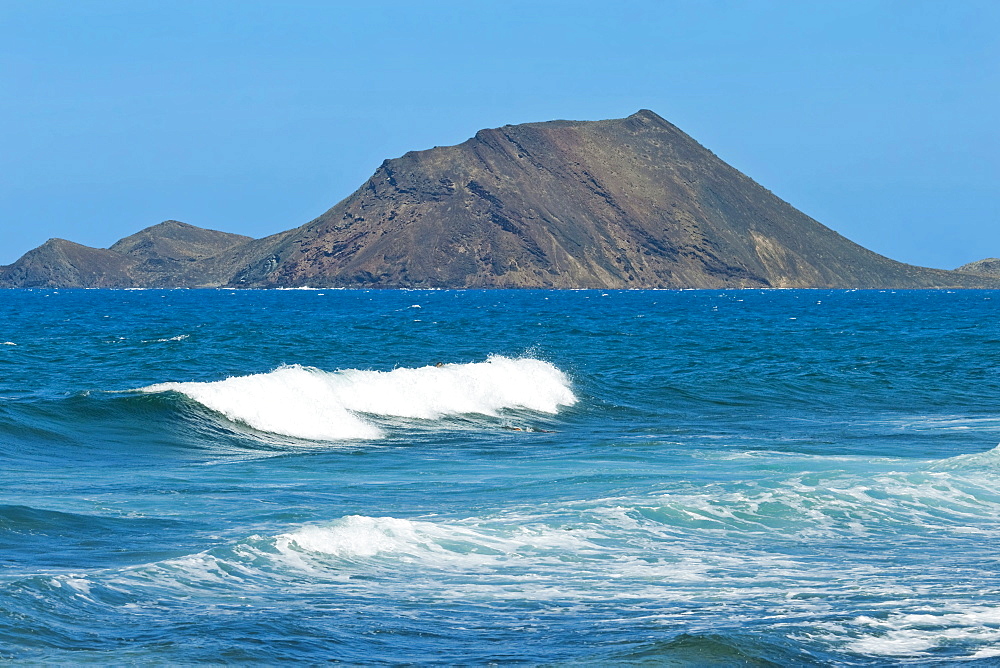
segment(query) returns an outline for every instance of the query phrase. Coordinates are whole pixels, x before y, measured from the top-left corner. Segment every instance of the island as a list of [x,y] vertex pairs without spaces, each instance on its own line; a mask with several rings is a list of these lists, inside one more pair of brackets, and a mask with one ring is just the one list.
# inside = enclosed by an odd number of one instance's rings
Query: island
[[549,121],[485,129],[461,144],[413,152],[385,161],[358,190],[301,227],[260,239],[204,229],[176,221],[161,222],[101,250],[54,238],[0,270],[0,287],[279,288],[529,288],[552,289],[829,288],[892,289],[933,288],[1000,288],[1000,273],[977,265],[950,271],[907,265],[872,252],[807,216],[725,162],[675,126],[648,109],[624,118],[598,121]]

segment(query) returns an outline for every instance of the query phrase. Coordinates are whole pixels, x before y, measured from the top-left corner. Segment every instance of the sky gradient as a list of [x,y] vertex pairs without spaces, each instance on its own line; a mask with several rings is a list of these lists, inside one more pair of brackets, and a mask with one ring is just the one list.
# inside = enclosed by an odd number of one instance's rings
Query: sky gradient
[[305,224],[359,187],[384,159],[433,146],[460,143],[484,127],[557,119],[593,120],[626,116],[641,108],[652,109],[775,194],[846,237],[897,260],[945,269],[1000,253],[1000,1],[791,2],[704,0],[653,2],[342,3],[303,1],[87,1],[0,0],[0,264],[7,264],[52,236],[100,247],[166,219],[259,237]]

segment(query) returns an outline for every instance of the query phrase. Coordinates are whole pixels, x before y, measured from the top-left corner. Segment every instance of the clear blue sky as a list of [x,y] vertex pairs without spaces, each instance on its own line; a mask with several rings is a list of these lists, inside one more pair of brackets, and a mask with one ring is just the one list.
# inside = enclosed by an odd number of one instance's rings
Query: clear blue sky
[[1000,0],[802,1],[669,0],[662,2],[364,2],[180,0],[0,0],[0,265],[54,236],[100,247],[164,219],[174,220],[259,237],[303,224],[358,188],[382,161],[410,150],[459,143],[484,127],[541,120],[615,118],[649,107],[788,202],[846,236],[894,259],[947,269],[1000,251]]

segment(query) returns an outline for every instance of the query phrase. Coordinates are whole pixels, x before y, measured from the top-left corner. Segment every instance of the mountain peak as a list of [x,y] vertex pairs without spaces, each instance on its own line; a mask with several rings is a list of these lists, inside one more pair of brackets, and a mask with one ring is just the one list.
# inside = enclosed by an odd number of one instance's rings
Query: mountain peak
[[170,219],[143,229],[143,231],[161,230],[162,231],[178,229],[201,229],[189,224],[176,220]]
[[644,108],[639,110],[627,118],[638,119],[643,119],[660,122],[666,122],[664,118],[652,111]]

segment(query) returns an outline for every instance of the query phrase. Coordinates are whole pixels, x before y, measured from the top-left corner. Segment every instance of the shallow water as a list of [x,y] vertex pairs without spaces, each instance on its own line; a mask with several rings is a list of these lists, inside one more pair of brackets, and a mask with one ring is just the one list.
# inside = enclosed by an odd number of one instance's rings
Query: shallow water
[[456,663],[738,665],[1000,662],[1000,603],[997,540],[1000,535],[1000,292],[692,291],[33,291],[0,292],[0,659],[60,663],[344,661],[350,663]]

